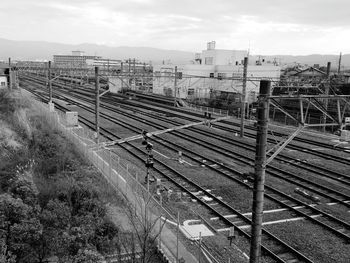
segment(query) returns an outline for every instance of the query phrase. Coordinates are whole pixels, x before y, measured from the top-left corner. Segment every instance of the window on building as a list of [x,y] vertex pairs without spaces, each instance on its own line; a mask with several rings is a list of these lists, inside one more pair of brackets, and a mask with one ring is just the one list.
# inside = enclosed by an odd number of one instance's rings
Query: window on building
[[214,73],[210,73],[209,77],[212,78],[214,78]]
[[218,79],[221,80],[221,79],[226,78],[226,73],[218,73]]
[[208,65],[213,65],[213,57],[205,57],[205,64]]

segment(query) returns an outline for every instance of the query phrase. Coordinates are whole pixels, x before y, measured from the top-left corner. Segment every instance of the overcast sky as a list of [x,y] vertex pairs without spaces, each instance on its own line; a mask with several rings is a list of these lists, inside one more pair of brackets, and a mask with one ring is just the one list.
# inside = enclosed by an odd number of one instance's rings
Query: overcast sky
[[60,0],[3,0],[0,5],[0,37],[15,40],[38,40],[71,44],[90,43],[103,44],[111,46],[142,46],[198,52],[206,48],[206,42],[215,40],[217,49],[250,49],[252,54],[276,55],[281,54],[301,55],[310,54],[329,54],[350,53],[350,0],[191,0]]

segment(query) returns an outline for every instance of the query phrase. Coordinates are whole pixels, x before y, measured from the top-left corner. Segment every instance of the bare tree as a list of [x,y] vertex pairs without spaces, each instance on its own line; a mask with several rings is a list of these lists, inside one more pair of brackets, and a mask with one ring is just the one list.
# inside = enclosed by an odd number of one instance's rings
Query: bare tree
[[[122,251],[118,251],[118,255],[119,263],[127,257],[129,261],[127,262],[138,262],[143,263],[154,262],[154,260],[157,256],[157,240],[160,236],[162,230],[166,221],[161,215],[156,215],[155,211],[160,210],[155,203],[153,196],[154,192],[150,193],[145,193],[140,195],[133,194],[135,204],[126,206],[125,211],[128,217],[131,228],[131,231],[124,232],[123,234],[119,235],[119,244]],[[130,200],[127,199],[130,205]],[[158,212],[157,214],[162,214]]]

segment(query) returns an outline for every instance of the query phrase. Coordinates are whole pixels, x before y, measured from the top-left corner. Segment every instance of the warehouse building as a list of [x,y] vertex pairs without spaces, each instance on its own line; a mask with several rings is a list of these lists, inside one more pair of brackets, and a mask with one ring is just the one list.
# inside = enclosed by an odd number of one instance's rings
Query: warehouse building
[[[215,49],[215,41],[207,43],[207,50],[203,50],[202,53],[195,54],[195,59],[193,64],[177,65],[154,65],[153,68],[155,76],[153,83],[153,93],[169,96],[175,96],[174,89],[174,82],[175,66],[177,66],[178,75],[177,82],[177,92],[176,97],[185,99],[196,98],[209,98],[214,94],[226,93],[229,94],[241,94],[243,83],[242,81],[244,56],[245,58],[248,52],[240,50],[227,50]],[[279,79],[280,75],[280,68],[276,63],[268,62],[260,58],[249,63],[247,71],[248,82],[247,83],[247,92],[249,100],[254,101],[259,88],[259,82],[261,78]]]

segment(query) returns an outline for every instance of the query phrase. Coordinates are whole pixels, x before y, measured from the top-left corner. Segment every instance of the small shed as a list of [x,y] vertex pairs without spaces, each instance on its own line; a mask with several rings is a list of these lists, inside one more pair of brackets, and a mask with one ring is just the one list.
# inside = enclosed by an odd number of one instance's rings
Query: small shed
[[0,74],[0,88],[7,88],[8,84],[7,77],[8,76]]

